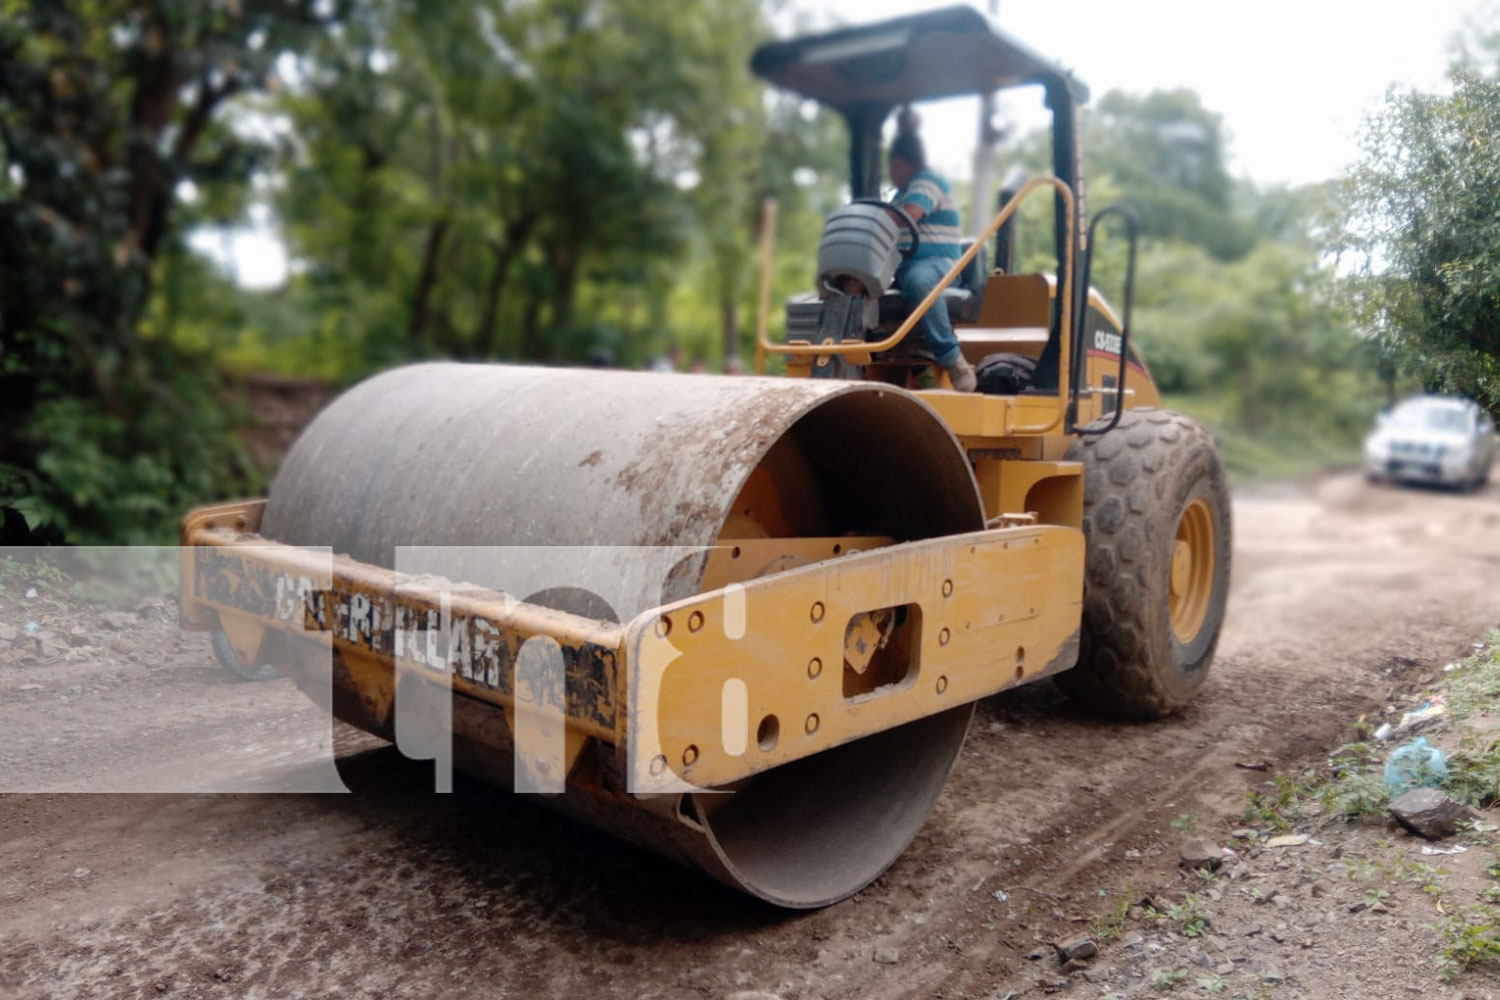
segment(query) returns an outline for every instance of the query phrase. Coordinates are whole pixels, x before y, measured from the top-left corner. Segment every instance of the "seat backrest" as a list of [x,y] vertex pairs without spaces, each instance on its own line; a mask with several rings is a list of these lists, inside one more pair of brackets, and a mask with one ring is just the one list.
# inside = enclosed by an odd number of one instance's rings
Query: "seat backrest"
[[[982,245],[951,287],[967,294],[961,295],[945,295],[950,318],[955,323],[972,323],[979,317],[986,288],[986,280],[989,273],[986,247]],[[962,250],[966,252],[974,245],[971,239],[962,242]]]
[[987,290],[976,323],[980,327],[1003,328],[1051,328],[1051,286],[1046,276],[1039,274],[998,275],[990,275],[986,280]]
[[[985,286],[989,273],[987,246],[982,245],[977,253],[961,274],[958,283],[970,291],[977,301],[985,295]],[[963,252],[967,252],[975,241],[966,238],[961,244]]]

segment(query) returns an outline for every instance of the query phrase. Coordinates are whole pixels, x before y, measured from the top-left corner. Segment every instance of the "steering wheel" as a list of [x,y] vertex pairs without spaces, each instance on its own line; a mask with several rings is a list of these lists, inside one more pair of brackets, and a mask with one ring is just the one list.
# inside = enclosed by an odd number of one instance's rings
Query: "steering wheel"
[[856,199],[851,203],[870,205],[884,209],[901,226],[909,233],[910,240],[904,247],[898,238],[897,247],[904,261],[912,258],[920,245],[920,238],[917,225],[899,206],[892,202],[875,199]]

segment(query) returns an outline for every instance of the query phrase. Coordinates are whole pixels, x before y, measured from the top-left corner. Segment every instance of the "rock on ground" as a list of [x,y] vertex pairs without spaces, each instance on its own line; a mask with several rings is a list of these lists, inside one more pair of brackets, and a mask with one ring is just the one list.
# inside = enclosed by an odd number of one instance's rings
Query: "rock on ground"
[[1096,943],[1090,938],[1085,936],[1073,939],[1056,944],[1059,959],[1061,963],[1066,964],[1075,960],[1079,961],[1093,958],[1097,953]]
[[1471,810],[1436,789],[1418,788],[1405,793],[1390,804],[1389,811],[1404,827],[1425,838],[1436,840],[1450,835],[1457,831],[1460,824],[1471,819],[1473,815]]
[[1194,869],[1206,868],[1217,869],[1222,863],[1224,855],[1223,849],[1212,842],[1201,838],[1194,838],[1184,843],[1180,850],[1180,862],[1183,867]]

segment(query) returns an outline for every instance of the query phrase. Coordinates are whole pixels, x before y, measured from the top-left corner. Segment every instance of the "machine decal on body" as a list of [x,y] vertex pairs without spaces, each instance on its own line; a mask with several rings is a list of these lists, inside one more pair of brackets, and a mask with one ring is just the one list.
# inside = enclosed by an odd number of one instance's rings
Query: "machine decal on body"
[[[432,584],[400,585],[385,591],[358,589],[354,585],[276,569],[247,552],[209,546],[195,548],[199,597],[227,609],[315,634],[324,633],[352,651],[392,657],[398,669],[415,669],[459,679],[513,699],[516,658],[528,639],[490,615],[465,611],[464,604],[498,604],[507,612],[520,603],[510,595],[468,587]],[[568,714],[610,729],[615,725],[615,651],[586,642],[578,646],[558,645],[565,665]]]

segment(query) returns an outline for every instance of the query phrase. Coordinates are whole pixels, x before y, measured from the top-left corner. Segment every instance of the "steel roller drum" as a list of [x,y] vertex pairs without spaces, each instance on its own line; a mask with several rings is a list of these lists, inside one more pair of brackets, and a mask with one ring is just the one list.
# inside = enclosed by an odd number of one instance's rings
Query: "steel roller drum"
[[[393,569],[401,546],[470,547],[478,560],[446,575],[581,614],[627,620],[644,609],[700,592],[705,548],[724,538],[883,535],[902,541],[981,529],[982,507],[967,459],[957,441],[933,411],[909,392],[873,383],[438,363],[400,368],[364,381],[333,402],[295,442],[272,485],[260,532],[274,541],[319,547]],[[901,854],[931,812],[966,732],[973,706],[963,706],[766,772],[727,792],[637,799],[581,775],[570,776],[567,794],[542,801],[784,907],[822,906],[859,891]],[[476,701],[454,707],[455,757],[461,767],[504,785],[512,772],[500,710]],[[555,586],[561,555],[581,546],[662,546],[667,560],[646,572],[622,573],[617,559],[584,560],[580,577]],[[483,558],[497,546],[530,547],[514,560]]]

